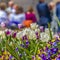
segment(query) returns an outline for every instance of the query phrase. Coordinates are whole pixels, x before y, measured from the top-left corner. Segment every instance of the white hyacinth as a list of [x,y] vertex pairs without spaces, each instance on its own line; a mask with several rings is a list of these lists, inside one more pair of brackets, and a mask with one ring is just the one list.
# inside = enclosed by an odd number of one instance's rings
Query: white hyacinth
[[48,34],[44,32],[40,33],[40,40],[44,42],[48,42],[50,39],[50,38],[49,34]]
[[33,30],[39,27],[38,26],[36,23],[32,23],[30,26],[32,30],[33,28]]

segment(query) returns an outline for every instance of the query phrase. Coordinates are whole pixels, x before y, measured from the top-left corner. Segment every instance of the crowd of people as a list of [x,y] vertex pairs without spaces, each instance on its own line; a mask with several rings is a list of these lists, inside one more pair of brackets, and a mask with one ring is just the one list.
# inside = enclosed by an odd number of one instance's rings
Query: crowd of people
[[19,6],[19,5],[14,3],[13,1],[9,1],[8,3],[8,7],[5,2],[1,2],[0,5],[0,24],[3,23],[9,28],[11,28],[13,26],[17,27],[19,23],[20,24],[21,24],[26,27],[29,27],[31,23],[36,23],[40,26],[44,26],[44,28],[48,28],[48,22],[50,24],[52,29],[54,30],[52,31],[54,31],[58,32],[56,31],[60,32],[60,28],[59,24],[57,24],[56,17],[58,18],[58,23],[60,21],[60,1],[58,1],[55,5],[54,2],[50,2],[49,4],[45,3],[45,0],[39,0],[38,4],[36,5],[36,9],[38,13],[39,19],[40,20],[37,20],[35,12],[32,6],[28,6],[27,11],[24,12],[23,6]]

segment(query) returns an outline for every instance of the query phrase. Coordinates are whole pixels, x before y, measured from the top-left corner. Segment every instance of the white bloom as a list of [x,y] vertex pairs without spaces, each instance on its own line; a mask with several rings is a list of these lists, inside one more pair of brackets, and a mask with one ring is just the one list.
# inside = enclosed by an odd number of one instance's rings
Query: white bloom
[[35,28],[35,32],[39,32],[40,34],[40,29],[38,27],[36,30]]
[[59,40],[59,36],[60,35],[56,34],[52,37],[54,38],[58,38]]
[[23,32],[21,31],[20,33],[19,31],[16,35],[17,40],[18,39],[22,38],[22,36]]
[[31,31],[28,37],[30,38],[28,39],[36,39],[36,35],[34,31]]
[[0,36],[4,34],[4,31],[0,31]]
[[40,40],[44,42],[48,42],[50,39],[50,37],[47,33],[43,32],[44,33],[40,33]]
[[39,27],[38,26],[36,23],[33,23],[30,25],[31,29],[35,29]]
[[4,31],[0,31],[0,37],[1,35],[0,39],[1,37],[4,38],[5,38],[5,32]]

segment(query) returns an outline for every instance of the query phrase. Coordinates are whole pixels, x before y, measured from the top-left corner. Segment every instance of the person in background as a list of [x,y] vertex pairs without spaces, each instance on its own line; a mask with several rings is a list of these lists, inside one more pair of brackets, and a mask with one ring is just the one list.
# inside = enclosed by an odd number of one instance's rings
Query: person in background
[[[60,4],[60,0],[56,3],[56,15],[58,19],[58,22],[60,22]],[[58,25],[58,31],[56,32],[60,32],[60,26],[59,25],[60,23]]]
[[13,5],[12,13],[15,13],[17,11],[15,9],[19,6],[16,4]]
[[52,20],[51,24],[51,28],[55,35],[56,32],[57,34],[58,25],[57,27],[56,15],[56,10],[55,3],[53,1],[49,3],[49,7],[51,14]]
[[12,10],[13,10],[14,2],[12,0],[8,2],[8,8],[6,10],[8,14],[13,13]]
[[8,21],[8,17],[6,11],[5,12],[6,7],[6,3],[2,2],[1,4],[0,2],[0,24],[3,23],[7,24]]
[[29,6],[25,15],[26,15],[26,20],[31,20],[33,22],[31,23],[36,23],[37,21],[37,20],[34,10],[32,6]]
[[18,6],[17,6],[15,10],[16,10],[16,12],[9,15],[9,21],[10,19],[9,24],[9,26],[12,27],[12,26],[17,27],[19,25],[17,24],[22,24],[25,19],[26,21],[25,16],[25,14],[22,7]]
[[52,24],[51,23],[52,19],[51,20],[50,11],[48,5],[49,4],[46,4],[44,0],[39,0],[39,3],[37,5],[37,11],[39,16],[39,20],[38,23],[40,26],[44,26],[44,28],[48,28],[48,23]]

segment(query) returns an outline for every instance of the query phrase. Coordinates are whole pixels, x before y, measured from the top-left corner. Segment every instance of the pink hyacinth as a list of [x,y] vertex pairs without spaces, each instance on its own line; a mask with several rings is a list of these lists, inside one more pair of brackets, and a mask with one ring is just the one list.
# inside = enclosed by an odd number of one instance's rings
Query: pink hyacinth
[[42,26],[40,26],[40,31],[43,32],[44,31],[44,27]]
[[18,24],[18,28],[20,29],[24,26],[22,24]]
[[5,28],[6,26],[4,22],[1,23],[1,28]]

